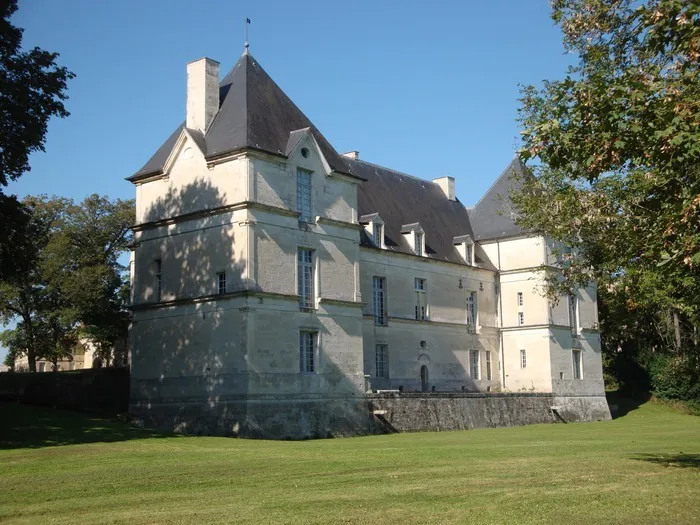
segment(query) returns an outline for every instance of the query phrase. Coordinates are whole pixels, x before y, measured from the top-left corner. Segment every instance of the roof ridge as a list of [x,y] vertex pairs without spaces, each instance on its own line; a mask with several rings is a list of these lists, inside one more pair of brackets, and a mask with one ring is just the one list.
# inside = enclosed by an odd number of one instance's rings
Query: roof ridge
[[482,196],[472,208],[472,209],[476,209],[479,205],[496,185],[506,173],[512,166],[516,159],[513,159],[502,171],[501,173],[494,181]]
[[384,166],[361,159],[353,159],[347,158],[346,162],[361,162],[368,165],[385,170],[390,171],[396,174],[404,176],[422,182],[429,182],[433,184],[435,183],[431,180],[423,179],[419,177],[412,175]]

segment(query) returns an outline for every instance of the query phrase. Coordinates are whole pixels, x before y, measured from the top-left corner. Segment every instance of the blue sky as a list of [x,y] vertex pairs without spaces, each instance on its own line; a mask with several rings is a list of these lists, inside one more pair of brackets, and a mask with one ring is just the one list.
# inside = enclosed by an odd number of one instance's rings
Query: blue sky
[[185,64],[204,55],[220,61],[223,76],[243,52],[245,17],[250,18],[250,52],[339,152],[358,149],[362,159],[428,179],[449,175],[455,177],[457,195],[464,204],[472,206],[511,160],[518,141],[517,110],[518,86],[562,76],[571,58],[564,55],[560,32],[550,21],[548,0],[434,1],[309,1],[299,4],[277,1],[244,2],[223,0],[123,0],[116,2],[80,0],[21,0],[12,23],[25,29],[23,45],[60,52],[60,62],[78,75],[69,85],[67,107],[72,116],[50,122],[45,152],[31,156],[31,170],[5,190],[20,195],[43,193],[74,197],[77,201],[92,192],[126,199],[134,196],[133,186],[123,179],[136,171],[185,117]]

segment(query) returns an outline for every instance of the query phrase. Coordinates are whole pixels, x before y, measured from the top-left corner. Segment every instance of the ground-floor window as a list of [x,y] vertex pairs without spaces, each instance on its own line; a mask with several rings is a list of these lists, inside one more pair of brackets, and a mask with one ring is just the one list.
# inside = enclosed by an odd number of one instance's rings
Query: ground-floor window
[[471,378],[476,380],[480,379],[479,360],[479,350],[470,350],[469,354],[470,358],[470,374]]
[[581,379],[582,377],[581,354],[581,350],[572,350],[573,366],[573,371],[574,379]]
[[388,345],[384,344],[375,344],[375,369],[376,377],[381,378],[388,378]]
[[311,331],[301,331],[300,334],[299,346],[300,352],[300,372],[305,373],[315,373],[315,345],[316,333]]
[[491,354],[490,350],[485,352],[486,364],[486,370],[487,380],[492,380],[492,369]]

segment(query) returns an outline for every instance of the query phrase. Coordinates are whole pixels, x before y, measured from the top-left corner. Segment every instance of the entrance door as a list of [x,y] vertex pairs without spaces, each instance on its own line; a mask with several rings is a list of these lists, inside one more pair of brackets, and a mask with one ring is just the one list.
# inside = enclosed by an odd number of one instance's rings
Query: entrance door
[[420,370],[421,378],[422,391],[424,392],[428,392],[429,390],[429,379],[427,366],[423,365]]

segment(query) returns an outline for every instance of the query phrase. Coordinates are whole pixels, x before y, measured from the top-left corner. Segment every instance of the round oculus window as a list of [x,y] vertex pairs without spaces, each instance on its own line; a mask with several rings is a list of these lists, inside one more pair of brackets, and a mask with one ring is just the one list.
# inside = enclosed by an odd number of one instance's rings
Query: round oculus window
[[309,149],[305,147],[304,146],[301,150],[301,153],[302,157],[307,158],[309,157]]

